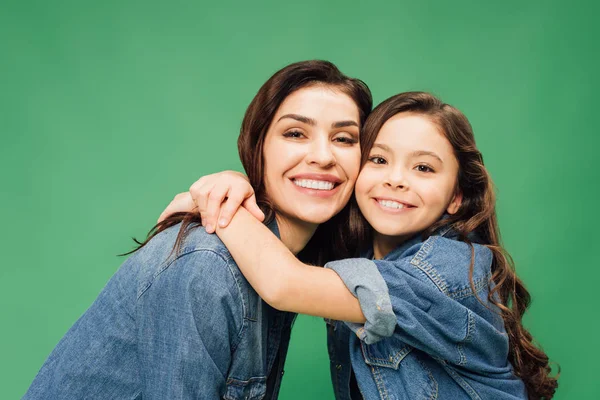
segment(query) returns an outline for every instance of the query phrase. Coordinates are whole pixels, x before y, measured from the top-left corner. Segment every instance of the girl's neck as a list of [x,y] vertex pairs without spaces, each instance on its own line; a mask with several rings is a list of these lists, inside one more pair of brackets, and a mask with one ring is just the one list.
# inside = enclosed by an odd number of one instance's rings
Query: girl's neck
[[389,236],[383,235],[377,232],[373,232],[373,241],[374,259],[382,259],[393,250],[404,242],[405,242],[407,238],[403,236]]
[[314,234],[318,226],[317,224],[309,223],[295,219],[289,218],[283,215],[276,213],[275,216],[279,231],[281,240],[292,253],[296,255],[305,247]]

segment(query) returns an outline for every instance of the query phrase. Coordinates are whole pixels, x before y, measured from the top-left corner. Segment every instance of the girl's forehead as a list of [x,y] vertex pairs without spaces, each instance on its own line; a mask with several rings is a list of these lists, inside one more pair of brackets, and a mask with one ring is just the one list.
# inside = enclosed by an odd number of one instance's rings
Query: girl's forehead
[[385,122],[378,134],[375,143],[384,144],[392,150],[402,151],[407,150],[426,150],[452,153],[453,151],[451,144],[446,138],[437,125],[432,121],[428,117],[412,113],[401,113],[394,116]]

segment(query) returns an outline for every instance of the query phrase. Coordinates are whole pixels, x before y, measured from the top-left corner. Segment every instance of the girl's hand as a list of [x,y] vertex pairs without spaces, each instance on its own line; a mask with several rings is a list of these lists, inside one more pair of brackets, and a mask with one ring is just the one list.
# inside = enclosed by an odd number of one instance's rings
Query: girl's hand
[[241,205],[260,221],[264,221],[264,214],[257,205],[253,189],[249,183],[246,176],[236,171],[226,171],[202,177],[191,186],[189,192],[178,194],[160,216],[159,222],[174,212],[191,212],[196,210],[201,214],[202,223],[208,233],[214,233],[218,219],[219,227],[226,227],[237,210]]

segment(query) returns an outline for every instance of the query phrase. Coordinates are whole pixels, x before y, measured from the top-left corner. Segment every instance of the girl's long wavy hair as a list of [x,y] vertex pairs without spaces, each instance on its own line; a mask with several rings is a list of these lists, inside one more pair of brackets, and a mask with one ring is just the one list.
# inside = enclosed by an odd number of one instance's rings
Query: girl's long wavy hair
[[[408,112],[424,116],[433,122],[451,144],[459,164],[457,187],[463,194],[462,203],[459,209],[455,214],[441,220],[426,230],[423,235],[427,237],[443,226],[451,227],[464,242],[471,243],[467,238],[473,232],[493,253],[491,288],[487,300],[498,307],[503,318],[510,343],[508,357],[513,366],[515,374],[524,381],[530,399],[551,399],[557,387],[557,378],[550,375],[549,357],[533,342],[532,336],[522,324],[522,318],[530,303],[530,295],[521,280],[517,277],[511,257],[502,247],[495,208],[495,193],[492,181],[484,165],[482,155],[476,146],[472,128],[464,114],[452,106],[444,103],[431,94],[423,92],[405,92],[389,98],[374,109],[364,126],[362,140],[362,154],[361,167],[367,162],[370,151],[380,130],[386,121],[398,113]],[[351,224],[360,243],[370,245],[372,237],[371,230],[361,216],[355,201],[353,201],[351,211]],[[471,244],[472,252],[470,274],[471,286],[475,292],[472,276],[474,265],[474,249]]]
[[[300,89],[312,86],[324,86],[348,95],[355,103],[359,111],[360,125],[362,127],[372,108],[372,96],[368,87],[363,81],[346,76],[331,62],[320,60],[311,60],[290,64],[276,72],[262,85],[246,110],[238,139],[238,150],[242,165],[255,192],[257,203],[265,214],[265,223],[273,221],[276,208],[269,200],[264,183],[264,163],[263,150],[265,137],[278,108],[289,95]],[[307,245],[297,256],[305,262],[321,265],[330,260],[347,257],[351,245],[346,239],[349,234],[347,223],[350,208],[347,206],[330,220],[320,225]],[[143,242],[133,239],[138,245],[130,254],[145,246],[153,237],[168,228],[181,223],[181,227],[175,242],[174,250],[176,254],[188,229],[200,226],[201,220],[197,212],[174,213],[153,227]]]

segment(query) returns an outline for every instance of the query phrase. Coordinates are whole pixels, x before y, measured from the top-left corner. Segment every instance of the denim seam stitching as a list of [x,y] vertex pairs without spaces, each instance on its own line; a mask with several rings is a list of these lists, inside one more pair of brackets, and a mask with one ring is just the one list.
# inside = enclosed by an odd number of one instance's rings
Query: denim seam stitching
[[375,365],[385,367],[392,367],[397,370],[399,363],[414,349],[406,344],[404,347],[388,358],[381,358],[372,356],[368,348],[366,348],[364,352],[368,354],[369,361],[374,363]]
[[441,292],[447,295],[448,293],[448,286],[445,280],[438,272],[433,265],[425,260],[426,256],[430,253],[434,246],[435,241],[437,240],[438,236],[431,236],[424,242],[419,250],[410,261],[410,264],[414,266],[423,272],[435,285]]
[[481,290],[486,287],[489,282],[491,278],[491,274],[489,273],[482,277],[477,279],[473,281],[473,285],[475,288],[475,293],[470,286],[447,293],[448,296],[454,299],[462,299],[470,297],[477,293]]
[[425,371],[429,377],[433,384],[433,389],[431,394],[429,398],[429,400],[435,400],[438,398],[439,390],[439,386],[435,378],[429,368],[418,358],[416,358],[417,361]]
[[444,368],[453,379],[465,390],[472,400],[481,400],[481,398],[475,390],[455,371],[445,362],[440,362]]
[[389,398],[386,388],[384,384],[383,379],[380,372],[378,368],[374,366],[371,366],[371,368],[377,388],[382,399],[385,400]]
[[462,341],[457,344],[457,348],[459,355],[459,360],[457,364],[462,366],[466,365],[467,361],[466,355],[464,351],[464,344],[471,342],[475,328],[475,319],[473,314],[471,310],[467,310],[467,331],[465,337]]
[[145,286],[138,291],[137,300],[141,297],[154,282],[159,275],[161,274],[176,261],[184,256],[192,254],[199,251],[204,251],[212,253],[223,260],[228,266],[228,264],[224,257],[220,254],[216,252],[212,249],[204,248],[199,248],[192,251],[187,251],[177,255],[174,259],[170,257],[162,263],[161,267],[153,274],[151,279],[145,285]]
[[[246,311],[247,307],[239,283],[228,262],[223,255],[212,249],[206,248],[195,248],[195,250],[183,252],[170,260],[169,262],[164,262],[162,266],[152,276],[152,277],[140,291],[136,299],[139,300],[143,295],[152,285],[158,276],[161,274],[176,261],[184,256],[192,254],[196,252],[205,251],[213,254],[218,258],[224,261],[230,274],[235,282],[242,305],[242,325],[236,339],[232,344],[232,351],[234,351],[241,340],[242,334],[245,328]],[[231,256],[229,260],[232,260]]]

